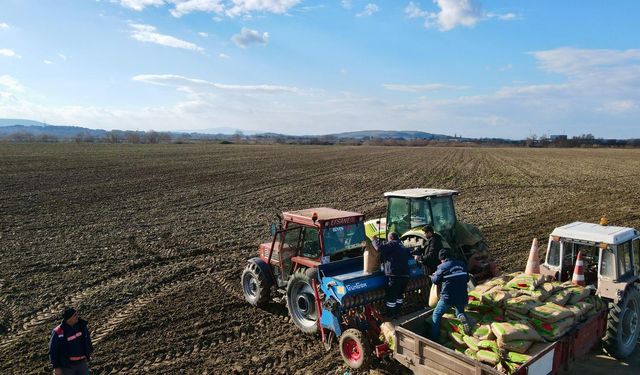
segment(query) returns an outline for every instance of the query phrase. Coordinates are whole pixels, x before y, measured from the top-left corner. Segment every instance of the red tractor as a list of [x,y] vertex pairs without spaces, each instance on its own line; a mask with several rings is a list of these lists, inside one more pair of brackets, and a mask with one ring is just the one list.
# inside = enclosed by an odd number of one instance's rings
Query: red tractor
[[271,227],[272,241],[259,245],[259,257],[249,259],[241,277],[241,281],[246,301],[255,306],[263,306],[271,300],[272,291],[276,290],[286,295],[287,306],[293,322],[305,333],[317,333],[322,300],[317,287],[317,265],[363,256],[366,245],[363,214],[321,207],[283,213],[278,229],[274,223]]

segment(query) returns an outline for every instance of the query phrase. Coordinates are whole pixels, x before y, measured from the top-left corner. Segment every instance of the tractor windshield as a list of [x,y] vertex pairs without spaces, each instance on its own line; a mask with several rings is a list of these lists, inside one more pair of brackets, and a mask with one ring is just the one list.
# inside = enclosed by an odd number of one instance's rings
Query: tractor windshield
[[358,223],[347,225],[331,227],[327,227],[323,229],[323,237],[324,241],[325,255],[330,255],[364,246],[365,236],[364,225],[363,221]]
[[455,226],[456,220],[455,211],[453,205],[453,200],[451,196],[445,197],[438,197],[431,199],[431,208],[433,219],[433,223],[434,229],[438,232],[445,233]]
[[455,212],[451,196],[445,197],[421,198],[410,199],[402,197],[390,197],[389,202],[387,223],[389,231],[395,231],[401,235],[407,231],[414,228],[419,228],[427,224],[433,225],[436,232],[446,232],[454,227],[456,222]]

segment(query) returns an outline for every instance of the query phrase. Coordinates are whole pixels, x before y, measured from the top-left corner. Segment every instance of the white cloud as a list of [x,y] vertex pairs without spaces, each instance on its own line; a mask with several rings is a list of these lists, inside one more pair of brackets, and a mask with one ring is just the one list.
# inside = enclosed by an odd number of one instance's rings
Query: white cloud
[[205,37],[205,38],[209,36],[209,34],[205,32],[198,32],[198,35],[202,36],[200,37]]
[[22,92],[24,91],[24,87],[16,80],[10,76],[8,75],[1,75],[0,78],[0,87],[4,87],[5,89],[10,91],[13,92]]
[[463,86],[450,85],[437,83],[430,84],[383,84],[383,86],[386,90],[416,93],[421,92],[428,92],[446,90],[460,90],[467,89],[467,87]]
[[613,101],[606,101],[601,107],[597,108],[597,111],[604,112],[612,114],[622,114],[634,111],[640,109],[640,101],[637,102],[632,100],[615,100]]
[[436,27],[441,31],[449,31],[459,26],[472,27],[482,20],[490,19],[509,20],[514,20],[519,18],[513,13],[507,13],[503,14],[495,13],[483,13],[481,4],[479,0],[433,0],[439,9],[438,13],[426,11],[420,8],[419,4],[411,2],[405,8],[405,15],[409,18],[423,18],[425,27],[429,28]]
[[5,30],[10,28],[10,27],[7,23],[3,22],[0,22],[0,30]]
[[221,53],[217,56],[220,56],[218,57],[224,59],[228,59],[231,57],[223,53]]
[[216,22],[218,22],[218,23],[223,21],[223,18],[222,18],[218,16],[214,16],[212,19]]
[[204,52],[203,48],[193,43],[182,40],[172,36],[158,33],[154,26],[141,24],[130,24],[131,29],[131,36],[132,38],[141,42],[152,43],[174,48],[178,48],[200,52]]
[[494,18],[505,21],[514,20],[519,19],[519,18],[516,14],[512,13],[506,13],[502,14],[494,13],[487,13],[486,12],[485,17],[489,19]]
[[53,62],[49,60],[44,59],[46,60],[43,60],[43,63],[48,65],[53,64]]
[[165,74],[163,75],[150,75],[138,75],[133,77],[132,80],[147,83],[163,86],[168,86],[175,87],[180,90],[186,92],[191,92],[197,88],[213,88],[221,90],[231,91],[241,93],[261,93],[265,94],[278,93],[300,93],[299,88],[285,86],[273,85],[233,85],[217,83],[199,79],[190,78],[178,75]]
[[195,12],[210,12],[221,13],[225,10],[221,0],[172,0],[175,4],[175,8],[170,11],[173,16],[177,18],[190,13]]
[[59,53],[57,54],[60,59],[64,61],[65,61],[69,58],[67,56],[61,53]]
[[23,57],[10,49],[2,48],[4,49],[0,49],[0,56],[11,57],[20,59]]
[[259,44],[266,45],[268,42],[269,36],[268,32],[259,33],[259,31],[250,29],[243,27],[239,34],[232,35],[231,39],[238,47],[245,48],[252,44]]
[[352,7],[352,1],[350,0],[341,0],[341,6],[345,9],[351,9]]
[[368,3],[361,12],[356,14],[357,17],[371,16],[375,13],[377,13],[380,9],[377,5],[372,3]]
[[246,14],[254,12],[262,12],[280,14],[284,14],[291,8],[298,4],[302,0],[233,0],[233,6],[232,6],[226,10],[226,14],[230,17],[240,16]]
[[156,7],[164,5],[165,1],[163,0],[111,0],[112,3],[118,3],[124,7],[134,10],[138,11],[142,11],[145,7],[152,6],[156,6]]

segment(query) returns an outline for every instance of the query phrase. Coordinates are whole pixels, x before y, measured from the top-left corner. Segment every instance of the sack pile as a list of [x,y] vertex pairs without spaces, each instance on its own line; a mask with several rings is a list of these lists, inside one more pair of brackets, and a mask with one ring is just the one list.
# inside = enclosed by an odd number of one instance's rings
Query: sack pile
[[462,326],[454,314],[444,314],[441,329],[441,338],[448,338],[444,345],[473,359],[489,365],[506,374],[512,374],[547,346],[549,342],[558,340],[578,324],[606,308],[605,303],[598,297],[590,294],[589,289],[571,284],[551,281],[540,275],[513,274],[492,279],[469,292],[469,302],[466,313],[470,321],[474,323],[472,334],[468,336],[463,333]]

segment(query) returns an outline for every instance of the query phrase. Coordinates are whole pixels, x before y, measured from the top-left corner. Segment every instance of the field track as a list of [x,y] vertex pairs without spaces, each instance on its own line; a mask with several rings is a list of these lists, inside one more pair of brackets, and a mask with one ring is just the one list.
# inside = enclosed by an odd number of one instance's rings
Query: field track
[[336,348],[326,353],[317,337],[301,335],[287,317],[286,308],[275,303],[266,309],[251,308],[243,299],[239,279],[246,260],[256,254],[258,243],[268,241],[268,225],[280,211],[322,206],[358,211],[370,218],[383,215],[385,208],[382,192],[410,187],[435,187],[461,190],[456,204],[460,219],[477,225],[484,231],[492,252],[505,272],[524,269],[532,237],[544,239],[554,227],[573,221],[596,221],[605,213],[613,225],[640,227],[640,150],[576,149],[448,148],[209,145],[18,145],[0,144],[0,374],[43,374],[48,369],[47,346],[50,331],[57,323],[57,314],[64,305],[75,305],[89,322],[97,349],[91,368],[97,373],[210,374],[257,373],[343,374],[345,370]]

